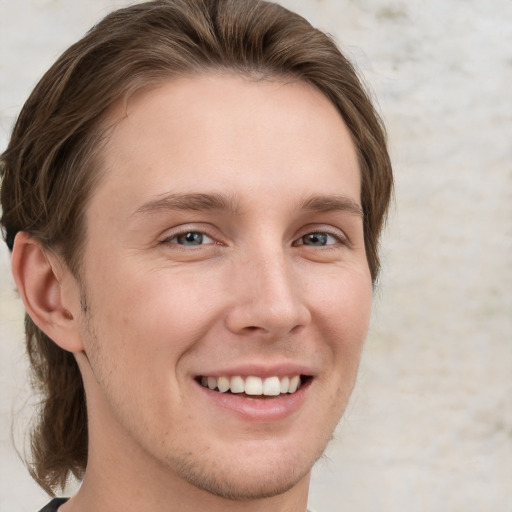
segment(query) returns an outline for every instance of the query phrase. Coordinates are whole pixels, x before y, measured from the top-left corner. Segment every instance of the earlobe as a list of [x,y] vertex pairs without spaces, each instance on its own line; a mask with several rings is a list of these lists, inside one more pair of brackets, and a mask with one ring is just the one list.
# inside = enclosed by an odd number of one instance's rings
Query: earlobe
[[[16,285],[28,314],[38,327],[63,349],[73,352],[78,352],[84,350],[82,344],[79,333],[78,317],[79,313],[79,298],[78,287],[74,279],[69,276],[69,270],[60,262],[58,257],[45,251],[40,242],[24,232],[19,232],[16,236],[12,253],[12,271]],[[77,290],[62,290],[64,281],[67,288],[73,287]]]

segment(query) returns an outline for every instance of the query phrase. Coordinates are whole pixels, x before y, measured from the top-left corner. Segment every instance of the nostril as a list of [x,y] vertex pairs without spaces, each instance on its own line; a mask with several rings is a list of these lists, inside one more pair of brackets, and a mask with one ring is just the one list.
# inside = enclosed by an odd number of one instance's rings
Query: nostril
[[289,335],[292,331],[298,332],[300,328],[306,326],[310,323],[311,317],[310,313],[307,307],[297,301],[286,300],[286,297],[281,301],[268,299],[262,296],[245,301],[241,301],[229,308],[225,320],[227,329],[232,332],[242,335],[255,335],[260,333],[277,337]]

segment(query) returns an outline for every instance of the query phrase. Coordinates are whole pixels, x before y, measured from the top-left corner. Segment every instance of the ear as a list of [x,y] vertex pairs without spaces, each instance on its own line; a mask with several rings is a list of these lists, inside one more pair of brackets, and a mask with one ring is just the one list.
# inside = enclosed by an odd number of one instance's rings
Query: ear
[[13,276],[27,313],[38,327],[59,346],[65,350],[72,352],[81,352],[83,348],[78,321],[80,313],[80,289],[76,280],[67,267],[58,256],[45,250],[40,242],[24,232],[19,232],[15,238],[12,254],[11,264]]

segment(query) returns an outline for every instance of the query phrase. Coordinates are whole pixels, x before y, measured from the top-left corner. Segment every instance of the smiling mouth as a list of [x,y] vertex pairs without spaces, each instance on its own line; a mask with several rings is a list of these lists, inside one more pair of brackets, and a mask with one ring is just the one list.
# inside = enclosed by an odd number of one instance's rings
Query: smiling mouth
[[281,395],[287,395],[295,393],[302,386],[311,379],[311,377],[302,375],[292,375],[283,377],[273,376],[265,378],[261,378],[256,376],[246,376],[248,377],[236,376],[231,377],[223,376],[219,377],[201,376],[196,379],[200,385],[213,391],[224,393],[228,393],[245,395],[251,397],[277,397]]

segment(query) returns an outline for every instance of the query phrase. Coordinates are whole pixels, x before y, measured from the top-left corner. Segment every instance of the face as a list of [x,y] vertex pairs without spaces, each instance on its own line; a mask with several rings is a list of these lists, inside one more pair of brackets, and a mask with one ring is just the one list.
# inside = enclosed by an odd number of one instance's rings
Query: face
[[[81,336],[90,371],[84,371],[91,425],[91,437],[111,436],[119,453],[130,453],[130,463],[156,468],[211,493],[236,499],[278,494],[307,479],[309,471],[324,449],[351,393],[369,320],[372,286],[365,254],[360,200],[360,179],[356,153],[348,131],[333,105],[319,92],[305,84],[247,80],[239,77],[207,75],[170,82],[138,93],[109,117],[116,124],[102,157],[104,176],[89,204],[82,284],[88,307],[82,318]],[[92,450],[89,458],[102,456]]]

